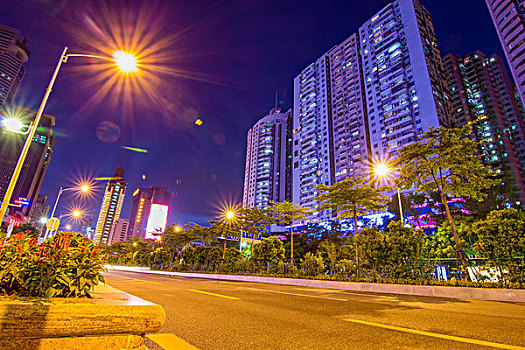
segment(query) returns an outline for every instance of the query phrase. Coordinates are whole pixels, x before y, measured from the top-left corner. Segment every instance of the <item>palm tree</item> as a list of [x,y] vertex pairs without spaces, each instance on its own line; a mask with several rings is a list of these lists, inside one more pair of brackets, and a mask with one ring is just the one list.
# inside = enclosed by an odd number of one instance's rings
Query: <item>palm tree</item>
[[[358,217],[372,211],[376,211],[382,209],[388,201],[388,198],[382,194],[386,187],[373,187],[365,182],[364,177],[356,176],[357,177],[347,178],[331,186],[321,184],[315,190],[320,194],[316,199],[320,201],[320,210],[331,210],[336,215],[335,220],[350,218],[354,218],[354,235],[358,235]],[[357,272],[357,276],[359,279],[359,254],[357,242],[355,244]]]
[[274,219],[286,225],[290,225],[290,241],[291,245],[290,264],[292,267],[294,263],[293,256],[293,225],[294,221],[301,220],[307,217],[307,216],[314,211],[308,207],[304,207],[291,202],[286,201],[282,202],[276,202],[270,201],[272,206],[268,208],[273,215]]

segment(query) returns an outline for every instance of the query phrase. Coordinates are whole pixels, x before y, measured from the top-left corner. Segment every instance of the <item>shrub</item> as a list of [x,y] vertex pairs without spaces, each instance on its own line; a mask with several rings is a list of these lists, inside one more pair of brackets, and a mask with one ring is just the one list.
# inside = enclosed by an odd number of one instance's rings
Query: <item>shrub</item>
[[30,238],[22,232],[1,243],[0,248],[0,294],[8,295],[44,297],[89,297],[89,293],[93,286],[105,280],[101,274],[103,267],[100,253],[91,241],[78,233],[59,232],[53,237],[38,245],[36,238]]
[[490,266],[494,266],[499,270],[502,281],[506,281],[523,283],[525,280],[525,212],[511,208],[497,211],[492,211],[485,220],[478,221],[473,225],[472,230],[478,237],[477,249],[482,257],[487,258]]

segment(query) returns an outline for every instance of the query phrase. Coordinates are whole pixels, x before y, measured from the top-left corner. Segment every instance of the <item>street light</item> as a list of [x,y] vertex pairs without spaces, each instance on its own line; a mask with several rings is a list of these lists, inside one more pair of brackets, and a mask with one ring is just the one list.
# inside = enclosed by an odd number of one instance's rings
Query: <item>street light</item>
[[[383,163],[378,163],[374,165],[374,172],[378,177],[387,179],[391,174],[392,170],[387,164]],[[404,225],[403,211],[401,197],[399,188],[397,188],[398,202],[399,202],[400,216],[402,225]]]
[[[129,53],[122,51],[115,52],[113,57],[107,57],[85,54],[67,54],[68,47],[66,46],[63,51],[57,64],[41,103],[34,120],[31,125],[27,137],[6,191],[2,204],[0,207],[0,223],[2,222],[23,165],[39,123],[48,99],[51,92],[62,63],[66,63],[69,57],[82,57],[95,58],[113,61],[122,72],[128,73],[133,71],[137,71],[137,60]],[[129,57],[132,56],[133,60]]]
[[76,218],[80,217],[82,214],[83,213],[79,210],[74,210],[71,215]]
[[[73,190],[79,190],[84,193],[88,192],[91,188],[88,184],[84,184],[77,187],[72,187],[66,188],[60,187],[57,197],[55,201],[53,209],[51,213],[50,218],[53,218],[60,198],[63,192]],[[48,238],[49,233],[50,235],[49,229],[46,228],[46,230],[44,238]],[[75,216],[74,213],[77,212],[80,214],[77,216],[80,216],[81,212],[77,210],[75,211],[74,211],[72,215]]]
[[27,126],[19,119],[15,117],[7,117],[2,120],[2,124],[4,125],[4,129],[9,132],[17,133],[21,134],[25,134],[29,133],[29,130],[28,130],[24,132],[20,131]]
[[136,57],[129,53],[123,52],[125,51],[118,51],[114,52],[113,57],[116,63],[122,72],[128,73],[137,71],[137,61]]

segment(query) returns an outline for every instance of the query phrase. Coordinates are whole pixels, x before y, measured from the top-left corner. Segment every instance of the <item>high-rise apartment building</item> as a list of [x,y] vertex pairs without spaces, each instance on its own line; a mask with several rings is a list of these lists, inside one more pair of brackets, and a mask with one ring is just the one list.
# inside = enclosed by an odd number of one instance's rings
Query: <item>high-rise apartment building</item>
[[106,244],[110,245],[116,242],[121,242],[126,241],[127,237],[127,233],[130,221],[127,219],[122,219],[120,218],[114,222],[111,229],[110,237],[108,239],[108,243]]
[[517,87],[522,104],[525,106],[525,3],[521,0],[485,0],[501,43],[504,52],[513,77]]
[[29,55],[29,43],[27,39],[23,38],[19,30],[0,24],[0,111],[6,105],[11,103],[21,83],[26,71],[23,64],[28,61]]
[[[169,206],[170,194],[165,187],[149,186],[151,187],[137,189],[133,194],[133,202],[128,231],[127,236],[130,237],[139,237],[144,238],[149,237],[146,231],[149,225],[151,228],[153,224],[152,220],[156,220],[158,217],[151,217],[152,209],[155,211],[159,207],[164,208]],[[166,211],[166,217],[167,215],[167,209]]]
[[[53,128],[55,124],[55,117],[47,114],[43,114],[36,132],[33,139],[12,195],[12,201],[21,198],[26,198],[30,205],[18,208],[14,207],[10,207],[10,211],[18,211],[27,216],[30,214],[32,206],[37,199],[43,180],[48,168],[53,150],[55,134],[53,132]],[[26,135],[21,134],[8,131],[0,128],[0,200],[3,200],[24,144]],[[31,109],[17,106],[9,109],[9,113],[21,120],[23,124],[29,125],[36,115],[36,111]],[[0,119],[7,117],[4,114]]]
[[482,52],[478,51],[463,57],[458,57],[451,54],[446,55],[443,59],[454,115],[453,121],[456,126],[462,126],[471,121],[477,121],[474,128],[474,133],[477,141],[481,143],[480,150],[485,163],[502,176],[508,171],[514,178],[522,200],[525,204],[525,122],[519,98],[515,93],[514,86],[508,75],[503,60],[497,55],[487,56]]
[[[294,119],[293,202],[312,207],[317,207],[315,187],[320,184],[331,185],[349,176],[370,176],[370,168],[375,161],[387,159],[394,155],[398,148],[417,140],[417,135],[431,127],[448,126],[451,109],[440,55],[429,12],[416,0],[397,0],[386,6],[360,27],[359,31],[329,51],[301,72],[294,80]],[[324,220],[330,218],[330,213],[312,213],[309,220]]]
[[127,183],[124,180],[124,169],[120,167],[116,169],[116,170],[113,178],[109,180],[105,190],[101,208],[97,222],[93,239],[96,244],[108,244],[108,240],[110,237],[112,226],[120,217],[121,210],[125,193]]
[[267,115],[262,118],[248,131],[247,140],[247,149],[243,197],[243,207],[266,208],[271,202],[291,201],[292,131],[292,110],[283,112],[278,108],[273,108]]

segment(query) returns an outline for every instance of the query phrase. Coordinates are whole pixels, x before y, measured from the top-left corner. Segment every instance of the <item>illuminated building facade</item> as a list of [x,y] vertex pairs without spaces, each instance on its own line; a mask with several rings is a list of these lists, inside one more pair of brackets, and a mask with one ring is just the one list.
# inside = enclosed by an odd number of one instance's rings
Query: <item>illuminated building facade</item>
[[112,226],[110,236],[108,240],[108,245],[118,242],[126,241],[127,237],[127,233],[129,225],[129,220],[120,218],[114,222]]
[[104,195],[101,208],[97,222],[94,235],[94,239],[95,244],[109,244],[109,239],[113,225],[120,217],[121,210],[125,193],[127,183],[124,180],[124,169],[120,167],[116,169],[113,178],[108,181]]
[[292,110],[283,112],[278,108],[274,108],[248,131],[247,140],[247,149],[243,197],[243,207],[267,208],[271,201],[279,202],[291,200],[292,128]]
[[[55,134],[53,132],[53,128],[55,124],[55,117],[47,114],[43,114],[24,163],[12,195],[12,202],[20,198],[25,198],[29,202],[29,206],[15,207],[10,207],[10,212],[19,212],[25,216],[29,216],[33,205],[38,198],[39,192],[49,165],[53,151]],[[26,135],[10,132],[4,129],[0,129],[0,201],[3,199],[24,144]],[[29,125],[36,115],[36,111],[31,109],[16,106],[10,109],[9,114],[16,117],[21,120],[24,125]],[[1,119],[6,116],[0,116]]]
[[[449,126],[451,108],[446,86],[441,59],[429,12],[416,0],[397,0],[386,6],[360,27],[358,32],[330,50],[302,71],[294,80],[294,110],[293,199],[295,203],[317,208],[315,187],[320,184],[331,185],[350,176],[370,177],[370,165],[377,160],[386,160],[396,153],[398,148],[417,140],[417,135],[432,127]],[[309,217],[310,221],[330,219],[330,212],[315,212]]]
[[29,55],[29,43],[27,39],[22,37],[20,31],[16,29],[0,24],[0,110],[11,103],[25,75],[26,71],[23,64],[28,61]]
[[149,186],[151,187],[137,189],[133,194],[133,203],[130,218],[130,222],[127,235],[129,237],[135,237],[146,238],[146,230],[150,213],[152,209],[152,204],[169,205],[170,194],[165,187]]
[[525,105],[525,5],[523,0],[485,0],[490,13],[513,77],[517,87],[522,104]]
[[29,216],[29,223],[40,229],[45,225],[41,221],[42,218],[47,218],[49,211],[50,207],[47,203],[47,196],[39,194],[31,207],[31,210]]
[[474,129],[476,138],[481,143],[480,151],[483,155],[484,162],[503,177],[506,172],[510,172],[520,193],[521,201],[525,204],[525,184],[524,180],[525,168],[525,122],[519,98],[515,93],[514,86],[508,75],[503,60],[497,55],[487,56],[482,52],[478,51],[463,57],[457,57],[451,54],[446,55],[443,59],[454,113],[454,125],[462,126],[471,121],[479,120]]

